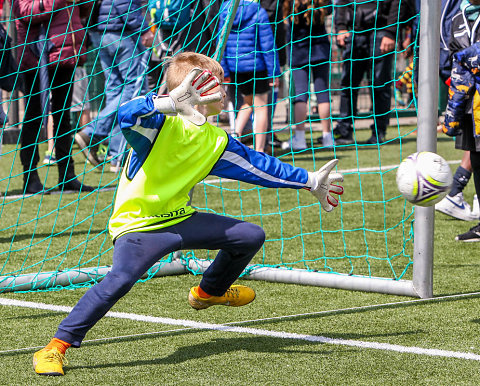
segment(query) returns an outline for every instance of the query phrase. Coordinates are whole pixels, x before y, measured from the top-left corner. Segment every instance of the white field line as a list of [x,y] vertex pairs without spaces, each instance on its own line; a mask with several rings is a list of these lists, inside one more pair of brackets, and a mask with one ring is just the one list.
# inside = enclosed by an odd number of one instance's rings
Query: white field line
[[[469,353],[437,349],[431,349],[418,347],[404,346],[385,343],[361,341],[357,340],[335,339],[326,337],[293,333],[252,328],[240,327],[224,324],[219,324],[205,323],[188,320],[157,317],[130,313],[116,312],[108,312],[105,316],[116,318],[152,323],[180,326],[194,329],[209,330],[248,334],[259,336],[266,336],[275,338],[300,340],[309,342],[329,344],[354,347],[414,354],[480,361],[480,355]],[[0,305],[8,306],[32,308],[60,312],[70,312],[73,307],[62,306],[0,298]]]

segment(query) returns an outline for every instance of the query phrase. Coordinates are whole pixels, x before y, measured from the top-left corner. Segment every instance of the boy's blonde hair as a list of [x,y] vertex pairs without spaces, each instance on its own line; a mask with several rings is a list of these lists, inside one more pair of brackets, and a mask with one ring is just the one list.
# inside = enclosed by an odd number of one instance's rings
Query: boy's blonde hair
[[168,91],[170,91],[178,87],[193,68],[197,68],[209,70],[218,78],[221,83],[224,79],[224,71],[220,64],[215,60],[203,54],[192,52],[184,52],[174,56],[167,61],[166,80]]

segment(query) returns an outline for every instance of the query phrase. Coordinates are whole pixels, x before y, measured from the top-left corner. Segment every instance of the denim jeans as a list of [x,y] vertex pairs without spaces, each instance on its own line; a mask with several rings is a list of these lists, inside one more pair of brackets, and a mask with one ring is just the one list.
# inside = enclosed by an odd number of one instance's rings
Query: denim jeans
[[376,130],[384,135],[388,126],[391,103],[392,84],[394,79],[392,66],[394,53],[382,54],[380,50],[380,43],[385,33],[380,31],[376,33],[367,33],[351,35],[347,42],[343,55],[343,65],[341,81],[340,118],[335,130],[344,137],[350,136],[353,131],[353,122],[357,114],[357,103],[359,87],[365,74],[370,74],[370,84],[368,88],[371,93],[373,107],[374,123],[371,127],[373,136]]
[[148,92],[148,83],[145,75],[147,68],[149,53],[141,43],[139,34],[130,35],[126,32],[97,31],[92,30],[89,34],[94,46],[98,47],[99,56],[105,79],[105,104],[95,120],[85,127],[84,132],[93,138],[92,144],[109,137],[109,155],[115,158],[124,151],[126,143],[119,126],[117,119],[117,109],[124,102],[134,97]]

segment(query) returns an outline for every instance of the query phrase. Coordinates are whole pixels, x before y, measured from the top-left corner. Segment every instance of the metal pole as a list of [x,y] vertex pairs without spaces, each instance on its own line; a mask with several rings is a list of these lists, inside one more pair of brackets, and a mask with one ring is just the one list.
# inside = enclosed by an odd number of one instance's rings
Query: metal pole
[[[437,147],[436,130],[438,115],[438,77],[440,42],[440,32],[441,0],[422,0],[420,16],[420,39],[419,62],[418,91],[418,118],[417,151],[427,151],[436,152]],[[423,207],[415,206],[414,241],[413,286],[421,298],[429,298],[433,296],[433,275],[434,225],[434,207]]]
[[[111,271],[112,266],[104,266],[100,267],[92,267],[73,269],[64,272],[60,271],[55,271],[15,276],[0,276],[0,293],[19,291],[28,291],[58,287],[64,287],[72,285],[91,282],[94,280],[101,281],[107,273]],[[174,259],[170,262],[156,262],[142,278],[185,274],[188,272],[184,264],[178,259]]]
[[228,15],[227,19],[223,28],[221,32],[220,31],[219,45],[213,57],[216,60],[220,62],[223,56],[223,55],[231,28],[239,5],[239,0],[235,0],[232,4],[232,8]]

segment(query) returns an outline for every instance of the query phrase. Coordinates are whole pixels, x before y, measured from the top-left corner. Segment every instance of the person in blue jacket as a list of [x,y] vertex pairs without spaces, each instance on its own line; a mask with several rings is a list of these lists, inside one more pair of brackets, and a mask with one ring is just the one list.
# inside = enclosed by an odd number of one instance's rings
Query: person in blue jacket
[[116,166],[120,161],[126,144],[121,134],[116,112],[121,103],[130,99],[136,94],[149,92],[145,73],[148,63],[146,55],[146,49],[141,40],[151,32],[143,14],[142,0],[104,0],[97,6],[95,20],[90,20],[89,34],[94,46],[98,48],[98,54],[105,78],[105,107],[99,112],[98,117],[74,136],[75,141],[91,164],[95,166],[101,164],[97,152],[98,144],[108,138],[109,142],[108,156],[112,159],[113,170],[119,170]]
[[287,32],[289,39],[287,47],[287,54],[293,78],[294,99],[295,133],[290,142],[284,144],[284,148],[292,147],[293,150],[303,150],[307,148],[305,133],[305,124],[307,116],[307,104],[310,92],[310,83],[313,81],[323,135],[323,146],[328,147],[333,147],[333,140],[331,132],[330,116],[330,102],[329,85],[331,46],[325,26],[325,17],[332,13],[331,0],[284,0],[283,9],[284,18],[289,21]]
[[[447,107],[445,111],[445,120],[443,124],[443,132],[450,136],[455,136],[455,148],[465,150],[465,154],[469,155],[477,197],[480,197],[480,76],[480,62],[478,58],[480,54],[480,0],[461,1],[460,11],[452,19],[452,32],[449,48],[452,55],[452,66],[451,79],[448,97]],[[450,191],[446,198],[451,203],[450,208],[455,210],[446,211],[441,209],[442,212],[458,218],[461,207],[466,205],[461,194]],[[466,232],[458,235],[454,240],[467,242],[480,241],[480,223]],[[465,177],[471,178],[468,170],[463,169],[459,166],[455,174],[452,190],[460,185],[464,187],[468,181]],[[467,207],[470,218],[461,218],[467,220],[478,220],[478,213],[475,217]],[[457,200],[456,196],[461,196],[462,200]],[[435,209],[439,210],[438,203]]]
[[[255,150],[263,152],[265,148],[268,119],[268,91],[280,75],[280,63],[267,12],[256,1],[241,0],[235,15],[231,31],[228,37],[223,57],[221,63],[225,73],[225,80],[233,83],[238,91],[244,96],[244,102],[237,114],[235,122],[235,132],[239,138],[254,109],[254,142]],[[222,6],[220,13],[219,30],[223,28],[233,3],[229,1]]]

